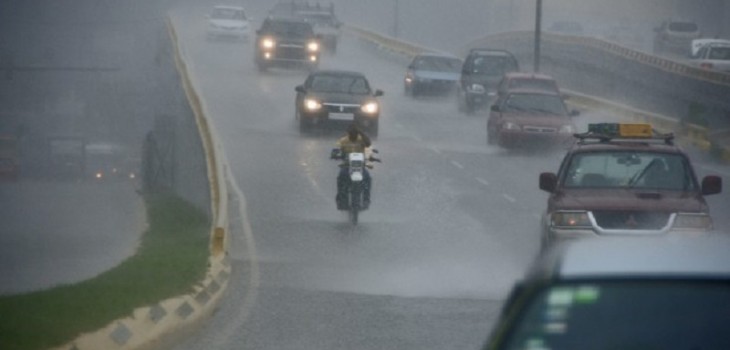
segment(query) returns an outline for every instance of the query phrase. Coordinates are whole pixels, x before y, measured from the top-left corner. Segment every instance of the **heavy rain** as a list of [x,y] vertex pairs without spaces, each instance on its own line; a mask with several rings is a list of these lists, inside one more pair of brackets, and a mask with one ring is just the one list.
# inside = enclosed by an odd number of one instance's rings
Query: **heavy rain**
[[[567,174],[560,166],[579,134],[595,123],[648,123],[661,132],[659,148],[687,161],[684,187],[674,192],[661,188],[634,194],[625,183],[608,192],[593,192],[594,214],[583,197],[569,203],[569,214],[586,213],[595,229],[586,240],[600,240],[611,235],[730,235],[730,198],[720,183],[730,177],[730,57],[706,59],[699,54],[730,43],[730,4],[721,0],[452,0],[292,0],[73,0],[0,0],[0,316],[0,349],[480,349],[486,342],[510,293],[543,250],[556,220],[553,197],[569,192],[547,191],[542,181],[552,173],[559,187]],[[477,81],[479,54],[515,60],[515,70],[556,82],[556,92],[496,89],[507,70],[488,80]],[[498,122],[526,132],[509,141],[491,126],[519,102],[537,94],[551,97],[557,112]],[[373,157],[362,170],[346,159],[330,159],[352,123],[372,139]],[[328,94],[314,88],[310,74],[362,74],[366,83]],[[456,69],[424,73],[418,55],[458,61]],[[609,163],[641,178],[645,163],[618,156]],[[561,134],[558,144],[524,145],[530,131]],[[337,192],[359,189],[371,193],[369,203],[354,199],[338,209]],[[303,26],[294,33],[267,29],[283,18]],[[604,216],[627,227],[621,232],[600,228]],[[358,186],[365,171],[372,179],[370,185]],[[158,241],[159,221],[170,225]],[[681,220],[696,230],[674,230]],[[656,228],[631,231],[651,220]],[[574,216],[561,216],[569,226]],[[661,137],[672,131],[673,142]]]

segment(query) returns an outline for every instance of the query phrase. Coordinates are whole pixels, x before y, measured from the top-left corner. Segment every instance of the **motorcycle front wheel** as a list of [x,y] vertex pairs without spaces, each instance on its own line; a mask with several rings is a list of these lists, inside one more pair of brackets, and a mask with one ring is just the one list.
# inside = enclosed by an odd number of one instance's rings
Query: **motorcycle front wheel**
[[352,189],[350,198],[351,200],[349,216],[350,216],[350,220],[353,225],[357,225],[358,221],[359,212],[361,205],[361,194],[360,189],[358,185],[354,185]]

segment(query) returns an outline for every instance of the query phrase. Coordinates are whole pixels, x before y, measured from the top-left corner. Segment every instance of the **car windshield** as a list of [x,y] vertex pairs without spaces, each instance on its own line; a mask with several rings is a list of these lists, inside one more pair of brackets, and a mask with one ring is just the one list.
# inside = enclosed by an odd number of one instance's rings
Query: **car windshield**
[[548,91],[558,91],[557,85],[554,80],[544,79],[520,78],[515,78],[510,80],[509,85],[509,89],[518,89],[522,88],[527,89],[534,89]]
[[347,93],[352,94],[369,94],[370,90],[369,85],[366,79],[358,76],[324,74],[322,75],[316,75],[312,77],[309,83],[309,87],[312,91],[319,92]]
[[695,23],[689,22],[673,22],[669,24],[669,30],[675,32],[685,32],[690,33],[698,31],[698,27]]
[[727,333],[730,322],[730,282],[683,281],[615,281],[588,283],[568,283],[555,285],[540,291],[528,304],[523,315],[517,318],[517,327],[512,330],[501,349],[559,349],[564,350],[581,349],[730,349],[730,338]]
[[274,21],[270,21],[264,29],[267,32],[273,33],[279,35],[290,37],[309,37],[314,35],[313,30],[310,24],[301,22]]
[[428,71],[443,72],[447,72],[458,73],[462,66],[461,60],[455,58],[445,57],[419,57],[414,60],[413,64],[413,68],[417,70]]
[[584,152],[576,154],[571,158],[565,173],[564,183],[565,187],[586,188],[633,188],[667,190],[686,191],[696,190],[697,186],[687,160],[684,156],[674,153],[617,151],[613,152]]
[[304,13],[299,15],[310,23],[314,25],[323,26],[333,26],[337,23],[335,19],[330,13]]
[[533,114],[538,115],[542,114],[551,115],[567,115],[567,111],[564,102],[560,96],[539,94],[511,94],[505,101],[503,106],[503,111],[508,112],[516,112]]
[[726,47],[715,47],[711,48],[709,52],[708,59],[715,60],[730,60],[730,46]]
[[504,56],[478,56],[473,58],[472,67],[472,72],[478,74],[482,74],[490,76],[501,76],[508,72],[517,71],[517,67],[512,59]]
[[212,19],[235,20],[244,20],[246,19],[245,15],[243,11],[237,9],[225,8],[215,8],[210,15]]

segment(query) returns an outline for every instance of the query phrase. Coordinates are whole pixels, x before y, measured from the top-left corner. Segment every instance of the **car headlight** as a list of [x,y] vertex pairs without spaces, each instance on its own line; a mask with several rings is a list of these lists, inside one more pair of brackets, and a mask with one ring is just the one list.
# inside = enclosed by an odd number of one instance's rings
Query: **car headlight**
[[307,110],[312,111],[316,111],[321,109],[322,108],[322,104],[318,101],[313,99],[305,99],[304,102],[304,106]]
[[483,85],[479,84],[471,84],[467,86],[467,91],[471,93],[475,93],[482,94],[486,93],[486,89]]
[[518,124],[510,122],[506,122],[502,125],[502,129],[505,130],[520,130],[521,128]]
[[365,113],[370,114],[374,114],[378,112],[379,108],[378,104],[375,102],[369,102],[363,105],[362,104],[361,110]]
[[273,39],[267,38],[262,40],[261,45],[262,47],[267,49],[271,49],[275,47],[275,42]]
[[571,134],[575,132],[575,127],[574,129],[573,125],[562,125],[559,131],[561,133],[569,133]]
[[591,228],[592,225],[587,212],[585,211],[561,211],[555,212],[551,215],[551,224],[553,227],[570,228]]
[[675,218],[672,228],[678,230],[711,230],[713,227],[713,222],[710,216],[706,214],[702,213],[678,213]]
[[307,49],[311,52],[317,52],[319,49],[319,43],[315,42],[309,42],[307,45]]

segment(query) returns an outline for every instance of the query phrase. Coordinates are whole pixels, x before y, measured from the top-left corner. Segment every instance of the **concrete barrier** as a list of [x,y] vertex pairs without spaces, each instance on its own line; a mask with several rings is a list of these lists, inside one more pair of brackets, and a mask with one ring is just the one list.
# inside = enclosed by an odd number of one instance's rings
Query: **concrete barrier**
[[196,86],[188,71],[184,49],[178,41],[173,19],[168,17],[167,28],[175,49],[175,62],[189,103],[197,123],[200,137],[205,151],[211,195],[211,205],[213,218],[210,232],[211,252],[208,269],[203,280],[193,286],[193,292],[158,302],[156,305],[138,308],[130,315],[123,319],[116,320],[99,330],[81,335],[69,343],[52,350],[87,350],[157,349],[169,344],[175,335],[182,334],[197,327],[211,316],[227,287],[231,273],[231,265],[227,256],[228,242],[227,232],[229,228],[227,173],[215,132],[204,112],[205,107],[196,90]]

